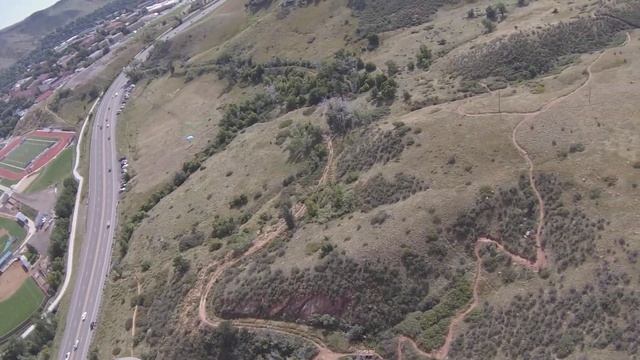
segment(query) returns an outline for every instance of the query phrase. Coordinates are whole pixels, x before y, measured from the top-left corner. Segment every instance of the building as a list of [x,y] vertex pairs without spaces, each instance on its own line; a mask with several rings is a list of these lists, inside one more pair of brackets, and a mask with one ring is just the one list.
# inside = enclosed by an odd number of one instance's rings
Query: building
[[162,2],[146,7],[147,12],[150,13],[158,13],[165,10],[173,7],[179,3],[179,1],[177,0],[168,0],[163,2]]
[[37,87],[40,94],[45,93],[51,89],[51,86],[48,84],[42,84]]
[[16,215],[16,221],[17,221],[19,225],[24,226],[28,224],[29,222],[29,221],[26,215],[25,216],[22,212],[18,212]]
[[14,88],[17,89],[22,88],[22,87],[33,79],[30,75],[29,77],[19,80],[15,83]]
[[72,52],[74,53],[68,54],[62,57],[57,61],[57,65],[58,65],[66,69],[67,68],[69,67],[69,63],[76,57],[77,53],[76,52]]
[[102,49],[98,49],[87,57],[91,62],[93,62],[97,60],[103,56],[103,51]]
[[24,270],[27,272],[30,270],[31,266],[30,262],[28,260],[25,255],[20,255],[18,258]]
[[85,39],[80,42],[80,46],[84,48],[87,48],[96,43],[98,39],[96,35],[92,34],[85,37]]
[[107,37],[108,42],[112,45],[116,43],[122,39],[123,37],[124,39],[124,34],[121,32],[120,32],[113,35]]

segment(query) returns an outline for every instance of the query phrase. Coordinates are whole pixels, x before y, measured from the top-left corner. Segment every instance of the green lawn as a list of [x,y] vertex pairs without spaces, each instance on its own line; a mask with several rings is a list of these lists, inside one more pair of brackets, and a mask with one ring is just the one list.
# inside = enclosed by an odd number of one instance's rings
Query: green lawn
[[29,186],[26,191],[26,193],[31,193],[43,190],[52,185],[60,183],[71,173],[73,165],[73,148],[69,147],[61,152],[52,162],[43,169],[42,169],[37,177]]
[[4,161],[8,164],[19,166],[23,168],[38,155],[55,143],[55,140],[35,139],[26,138],[24,142],[8,154]]
[[37,311],[44,298],[44,294],[39,288],[32,278],[28,278],[21,286],[16,293],[4,301],[0,302],[0,332],[0,336],[5,335],[19,325]]
[[[3,178],[0,178],[0,184],[4,185],[5,186],[9,187],[17,183],[17,181]],[[15,169],[12,169],[12,171],[15,171]],[[2,167],[1,164],[0,162],[0,167]]]
[[0,217],[0,228],[6,229],[9,233],[11,235],[17,238],[18,241],[22,241],[25,237],[27,232],[24,228],[20,227],[18,223],[14,220]]
[[9,239],[9,235],[5,234],[0,237],[0,256],[3,253]]

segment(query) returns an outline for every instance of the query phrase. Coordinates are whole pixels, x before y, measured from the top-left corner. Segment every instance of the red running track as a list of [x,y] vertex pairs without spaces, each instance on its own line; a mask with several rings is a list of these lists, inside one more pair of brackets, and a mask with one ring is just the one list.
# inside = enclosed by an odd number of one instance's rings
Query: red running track
[[14,181],[18,181],[27,175],[38,170],[47,164],[52,160],[63,150],[69,145],[75,136],[75,132],[61,131],[57,131],[35,130],[23,136],[11,139],[4,148],[0,149],[0,160],[5,157],[20,144],[23,138],[37,138],[54,139],[58,141],[35,158],[29,166],[23,171],[12,171],[4,168],[0,168],[0,177]]

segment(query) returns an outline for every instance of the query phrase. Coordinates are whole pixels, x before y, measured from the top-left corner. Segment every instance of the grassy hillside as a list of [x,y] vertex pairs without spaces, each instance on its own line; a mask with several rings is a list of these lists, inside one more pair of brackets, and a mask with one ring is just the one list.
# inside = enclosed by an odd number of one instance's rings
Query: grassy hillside
[[[637,275],[638,239],[635,231],[639,159],[634,147],[638,126],[632,115],[639,109],[623,95],[638,90],[638,32],[628,23],[601,16],[618,10],[582,0],[567,6],[546,0],[505,4],[432,1],[418,12],[413,1],[297,1],[286,7],[270,2],[230,0],[182,36],[162,45],[150,61],[137,67],[138,85],[122,116],[119,140],[121,152],[131,158],[132,184],[123,199],[117,250],[94,346],[100,357],[135,355],[144,358],[284,358],[339,358],[367,348],[385,359],[426,358],[486,359],[551,358],[627,359],[637,352]],[[374,21],[373,10],[390,13],[388,24]],[[486,19],[489,5],[500,15]],[[625,16],[635,18],[632,5]]]

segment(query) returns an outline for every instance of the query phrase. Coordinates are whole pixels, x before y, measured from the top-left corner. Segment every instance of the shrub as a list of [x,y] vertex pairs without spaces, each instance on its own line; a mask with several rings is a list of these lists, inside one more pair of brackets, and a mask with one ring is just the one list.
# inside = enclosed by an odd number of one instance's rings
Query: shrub
[[189,261],[184,258],[180,255],[177,256],[173,258],[173,267],[176,274],[181,275],[185,273],[189,270],[190,266]]
[[570,21],[558,23],[539,30],[531,31],[523,31],[498,39],[478,48],[469,51],[455,58],[453,65],[453,71],[467,79],[484,79],[490,77],[504,78],[509,81],[513,81],[532,78],[550,71],[562,61],[572,55],[590,52],[606,47],[616,39],[619,31],[626,28],[621,22],[605,17],[585,17]]
[[370,222],[372,226],[373,225],[379,225],[383,224],[386,220],[386,219],[390,217],[390,215],[384,211],[383,210],[378,212],[371,218]]
[[489,5],[485,10],[486,19],[490,20],[491,21],[496,21],[497,19],[497,12],[495,8],[493,6]]
[[421,45],[418,53],[416,56],[416,66],[421,69],[424,70],[428,70],[431,64],[432,60],[432,54],[431,50],[426,47],[425,45]]
[[238,226],[236,220],[232,217],[227,218],[218,218],[214,221],[212,233],[211,235],[212,237],[221,239],[230,235],[235,231]]
[[368,43],[367,48],[370,52],[371,51],[379,47],[380,43],[380,40],[378,35],[374,33],[370,33],[372,34],[367,35],[367,39]]
[[233,209],[241,208],[241,207],[245,206],[248,202],[248,197],[244,194],[240,194],[240,195],[233,197],[231,201],[229,203],[229,207]]
[[485,33],[490,33],[494,31],[496,27],[496,25],[491,21],[487,19],[483,19],[482,21],[482,25],[483,25],[485,29]]

